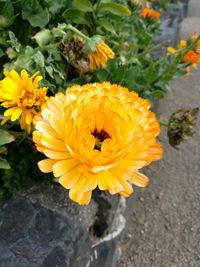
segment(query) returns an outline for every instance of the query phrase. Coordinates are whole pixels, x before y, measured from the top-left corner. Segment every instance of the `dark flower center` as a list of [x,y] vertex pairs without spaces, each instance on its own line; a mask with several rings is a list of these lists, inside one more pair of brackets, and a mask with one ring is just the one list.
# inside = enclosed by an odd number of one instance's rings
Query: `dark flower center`
[[99,133],[97,130],[96,128],[92,134],[95,138],[95,145],[94,149],[101,151],[101,146],[104,140],[108,138],[110,138],[109,134],[103,130],[102,129]]

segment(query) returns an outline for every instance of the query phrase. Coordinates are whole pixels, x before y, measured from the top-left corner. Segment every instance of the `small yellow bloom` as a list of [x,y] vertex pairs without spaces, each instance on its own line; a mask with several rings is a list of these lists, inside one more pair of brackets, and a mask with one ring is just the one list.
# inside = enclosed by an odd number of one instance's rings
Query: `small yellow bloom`
[[25,130],[30,133],[32,126],[34,116],[39,114],[41,109],[42,104],[46,101],[47,97],[46,95],[47,91],[47,87],[38,88],[38,83],[42,78],[42,76],[38,76],[36,72],[31,78],[26,71],[27,70],[22,70],[20,75],[14,70],[8,72],[6,71],[4,72],[5,78],[0,81],[0,99],[1,105],[8,109],[4,113],[5,118],[2,122],[2,124],[6,122],[9,118],[12,121],[19,119],[20,124],[21,128]]
[[97,68],[105,67],[108,59],[110,59],[114,58],[114,53],[109,46],[105,44],[106,43],[102,41],[96,45],[95,51],[94,51],[89,54],[90,70],[92,71]]
[[83,86],[76,85],[68,88],[66,95],[59,93],[49,99],[44,106],[41,113],[41,117],[36,118],[35,130],[33,133],[33,139],[38,150],[46,155],[47,159],[41,161],[37,164],[42,172],[53,172],[56,179],[63,187],[69,190],[69,197],[73,200],[82,205],[89,204],[92,192],[97,186],[100,190],[107,190],[112,194],[118,194],[127,197],[133,192],[132,183],[138,186],[147,186],[149,179],[143,174],[139,172],[139,169],[162,157],[162,149],[160,144],[156,139],[160,132],[160,126],[154,114],[149,110],[150,106],[149,101],[138,97],[138,94],[128,91],[128,89],[108,82],[100,83],[87,84]]

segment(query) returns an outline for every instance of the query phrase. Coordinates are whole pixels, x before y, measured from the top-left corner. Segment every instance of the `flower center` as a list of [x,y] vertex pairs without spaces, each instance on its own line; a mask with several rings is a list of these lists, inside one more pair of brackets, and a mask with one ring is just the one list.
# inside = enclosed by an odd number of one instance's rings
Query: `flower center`
[[95,145],[94,149],[101,151],[101,146],[104,140],[108,138],[111,138],[108,133],[103,130],[103,128],[99,133],[97,129],[96,128],[92,134],[95,138]]

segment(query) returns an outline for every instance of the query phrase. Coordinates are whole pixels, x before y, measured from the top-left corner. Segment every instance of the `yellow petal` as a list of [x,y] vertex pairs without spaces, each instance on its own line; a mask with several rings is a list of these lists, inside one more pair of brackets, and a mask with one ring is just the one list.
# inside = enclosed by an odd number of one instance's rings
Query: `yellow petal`
[[172,47],[168,47],[167,50],[168,52],[172,54],[176,54],[177,52],[177,50]]
[[76,159],[71,159],[67,160],[62,160],[57,162],[53,167],[53,172],[55,177],[58,177],[63,175],[67,173],[72,170],[72,169],[77,167],[79,163]]
[[52,170],[54,164],[58,161],[50,159],[45,159],[40,161],[39,160],[38,165],[39,168],[42,172],[47,173],[52,172],[53,168]]
[[7,116],[11,116],[17,109],[17,107],[14,107],[10,108],[4,112],[4,115]]
[[44,148],[43,151],[44,154],[48,157],[52,159],[62,160],[63,159],[71,159],[71,155],[68,152],[58,151],[53,150]]
[[135,172],[130,179],[131,182],[137,186],[144,187],[146,187],[147,186],[149,182],[149,178],[145,175],[141,173],[137,172]]
[[66,151],[66,147],[65,146],[64,141],[59,140],[51,136],[46,134],[42,134],[41,139],[41,144],[47,147],[48,148],[58,151]]
[[30,125],[32,122],[32,114],[31,110],[27,110],[26,113],[26,119],[25,120],[26,124]]
[[80,196],[78,199],[78,204],[81,205],[88,205],[91,199],[92,191],[88,191],[88,192],[83,193],[80,199]]
[[76,167],[70,170],[70,171],[63,175],[59,178],[59,182],[63,187],[67,189],[71,189],[76,183],[82,174],[79,171],[79,165],[76,166]]
[[77,199],[78,201],[78,197],[80,197],[80,195],[84,193],[84,187],[87,181],[87,178],[83,176],[80,176],[79,178],[72,188],[70,189],[69,194],[70,199],[74,200],[74,201],[78,202]]

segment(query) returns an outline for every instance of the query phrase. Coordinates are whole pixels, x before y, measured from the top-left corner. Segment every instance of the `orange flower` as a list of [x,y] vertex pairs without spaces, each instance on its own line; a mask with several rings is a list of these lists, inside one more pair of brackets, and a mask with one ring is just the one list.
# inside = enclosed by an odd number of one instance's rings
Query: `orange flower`
[[160,17],[160,13],[152,9],[146,8],[142,8],[141,11],[141,16],[143,19],[150,18],[156,20],[158,20]]
[[[193,65],[191,66],[196,69],[197,68],[197,64],[200,63],[200,40],[197,41],[196,46],[187,52],[187,48],[190,44],[190,40],[186,41],[187,40],[181,40],[178,45],[178,49],[180,49],[180,51],[175,49],[172,47],[168,47],[168,52],[177,56],[181,54],[184,54],[183,58],[181,60],[182,63],[188,63],[189,65]],[[191,38],[192,40],[196,40],[198,37],[199,36],[195,33],[194,33]],[[187,74],[190,74],[190,66],[187,66],[186,68]]]
[[184,56],[182,60],[183,62],[187,62],[191,64],[199,63],[200,61],[200,55],[199,55],[195,52],[192,50],[191,50],[187,52]]
[[42,172],[53,172],[56,179],[62,186],[69,190],[69,197],[73,200],[82,205],[90,203],[92,191],[98,186],[100,190],[107,190],[112,194],[118,193],[127,198],[133,192],[132,183],[138,186],[147,186],[149,179],[143,174],[139,172],[139,169],[162,157],[162,149],[160,144],[156,139],[160,132],[160,126],[154,114],[149,110],[150,106],[149,101],[138,97],[138,94],[128,91],[128,89],[108,82],[101,83],[87,84],[83,86],[76,85],[68,88],[65,96],[61,93],[49,98],[44,107],[41,113],[41,117],[36,118],[36,130],[33,134],[33,139],[38,150],[46,155],[47,159],[41,161],[37,164]]
[[96,45],[96,46],[95,50],[89,54],[90,70],[92,71],[97,68],[104,67],[105,67],[108,59],[110,59],[114,58],[114,53],[108,45],[107,45],[102,41]]

